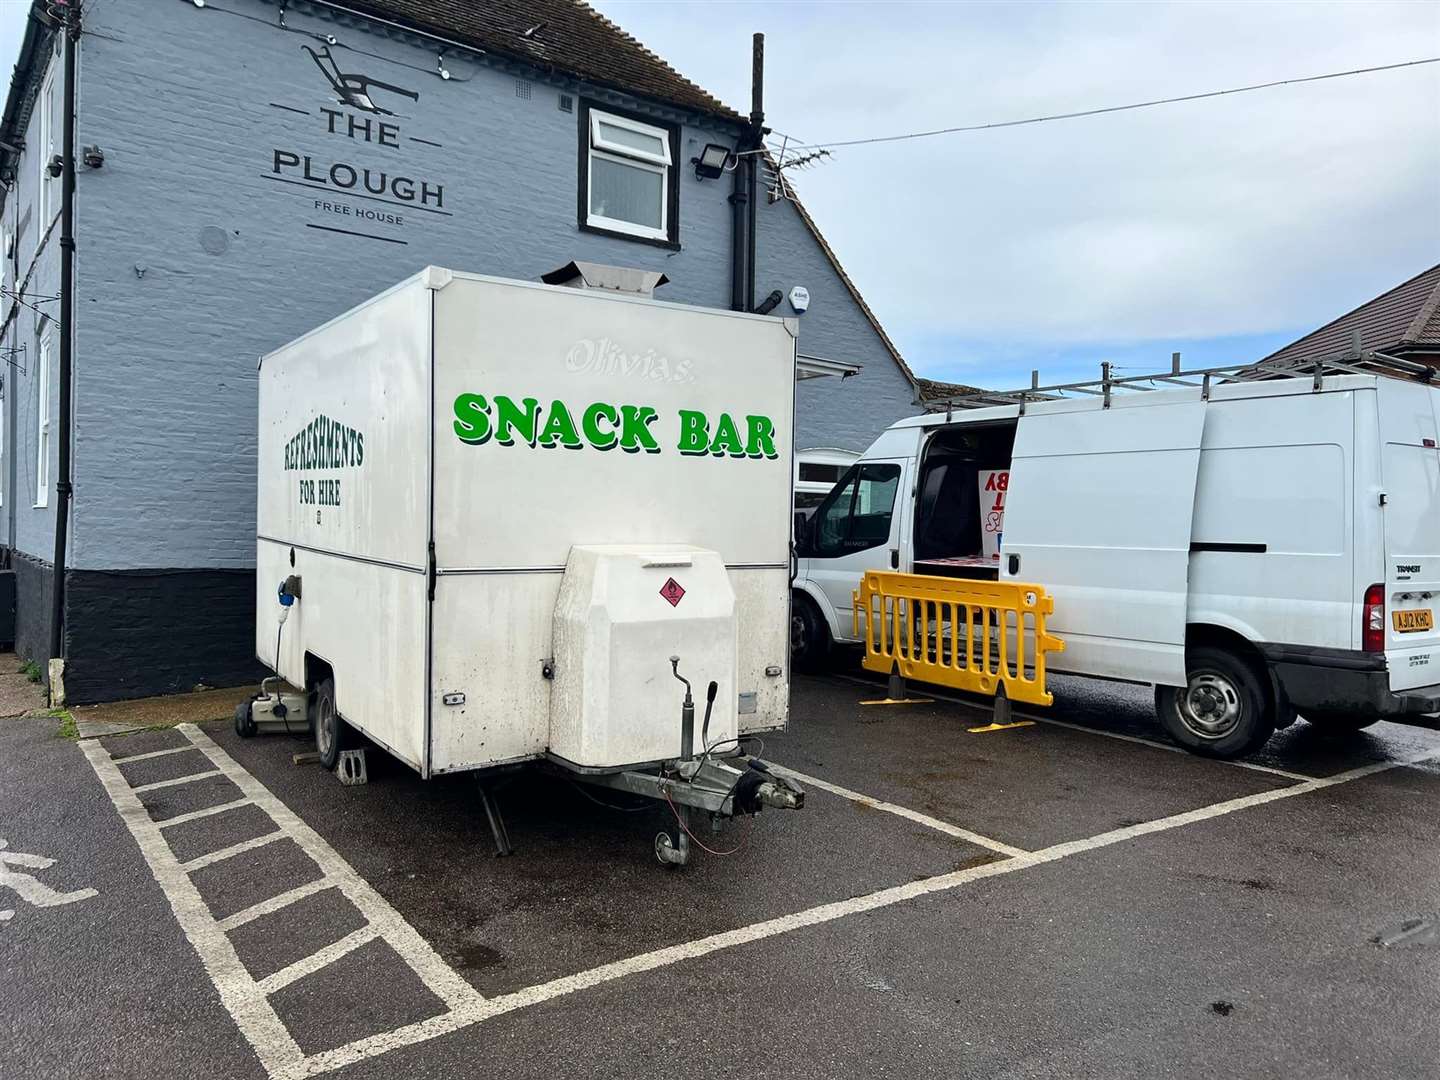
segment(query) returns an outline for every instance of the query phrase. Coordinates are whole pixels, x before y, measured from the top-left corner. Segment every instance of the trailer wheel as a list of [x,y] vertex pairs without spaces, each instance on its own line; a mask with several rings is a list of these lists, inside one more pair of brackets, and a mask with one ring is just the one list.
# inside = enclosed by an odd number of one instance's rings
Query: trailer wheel
[[831,643],[828,627],[813,600],[804,594],[797,592],[793,594],[791,617],[791,653],[794,663],[802,669],[813,670],[820,667],[829,654]]
[[1379,721],[1380,717],[1353,713],[1322,711],[1312,711],[1301,715],[1312,726],[1325,733],[1341,735],[1357,732],[1373,725]]
[[253,737],[257,732],[257,726],[253,716],[252,701],[246,701],[235,706],[234,723],[236,734],[243,738]]
[[349,729],[339,714],[335,702],[334,680],[328,676],[318,684],[315,691],[314,728],[317,750],[319,754],[319,763],[328,770],[335,769],[341,750],[346,749],[349,742]]
[[1195,754],[1226,759],[1243,756],[1260,747],[1275,731],[1275,720],[1263,682],[1253,666],[1231,652],[1212,646],[1200,646],[1187,650],[1186,662],[1188,682],[1185,687],[1156,687],[1156,706],[1160,721],[1172,739]]

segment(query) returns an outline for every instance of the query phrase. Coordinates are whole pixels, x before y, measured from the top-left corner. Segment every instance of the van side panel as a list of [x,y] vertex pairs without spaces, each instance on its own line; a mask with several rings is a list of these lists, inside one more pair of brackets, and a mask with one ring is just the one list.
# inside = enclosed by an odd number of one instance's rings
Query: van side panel
[[1188,623],[1225,626],[1253,642],[1298,644],[1331,648],[1351,648],[1355,606],[1352,584],[1354,519],[1352,394],[1340,393],[1212,401],[1207,413],[1195,498],[1189,574]]

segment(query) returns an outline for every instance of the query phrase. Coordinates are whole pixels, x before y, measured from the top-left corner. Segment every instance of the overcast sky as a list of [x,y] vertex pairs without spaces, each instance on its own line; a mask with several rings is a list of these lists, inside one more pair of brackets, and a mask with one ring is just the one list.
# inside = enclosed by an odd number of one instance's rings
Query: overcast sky
[[[1092,371],[1103,358],[1131,368],[1165,366],[1173,349],[1197,363],[1252,360],[1440,260],[1440,64],[1100,117],[835,151],[834,159],[796,177],[796,187],[859,286],[917,372],[937,378],[993,385],[1024,383],[1032,366],[1052,380]],[[767,33],[766,115],[773,128],[807,141],[839,140],[1077,110],[1440,55],[1440,3],[920,4],[599,0],[597,7],[685,74],[742,111],[748,111],[751,32]],[[14,63],[28,2],[0,0],[0,54]]]
[[[1058,378],[1111,358],[1127,366],[1167,365],[1172,349],[1204,362],[1252,360],[1440,260],[1440,69],[1437,65],[1101,117],[836,151],[833,160],[796,177],[797,188],[846,266],[913,366],[925,376],[989,384],[1025,382],[1033,365]],[[748,112],[750,33],[766,32],[766,112],[773,128],[808,141],[838,140],[1063,112],[1440,55],[1440,3],[1027,4],[647,3],[600,0],[598,7],[689,77]]]

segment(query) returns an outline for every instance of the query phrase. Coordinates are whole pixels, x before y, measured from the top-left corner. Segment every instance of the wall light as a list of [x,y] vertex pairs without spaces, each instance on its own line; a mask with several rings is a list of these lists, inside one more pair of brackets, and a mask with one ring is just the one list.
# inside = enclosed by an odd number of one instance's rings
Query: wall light
[[697,180],[718,179],[730,164],[732,156],[729,147],[712,143],[705,146],[697,157],[691,158]]

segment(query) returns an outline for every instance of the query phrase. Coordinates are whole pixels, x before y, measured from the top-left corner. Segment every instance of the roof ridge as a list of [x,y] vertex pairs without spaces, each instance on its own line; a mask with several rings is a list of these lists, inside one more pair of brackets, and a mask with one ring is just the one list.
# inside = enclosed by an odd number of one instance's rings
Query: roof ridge
[[590,4],[585,0],[571,0],[575,7],[601,23],[607,28],[621,37],[682,82],[711,101],[722,110],[737,111],[716,96],[707,89],[683,74],[656,52]]
[[1437,276],[1437,281],[1428,298],[1421,306],[1414,319],[1401,340],[1407,343],[1416,343],[1440,308],[1440,276]]

